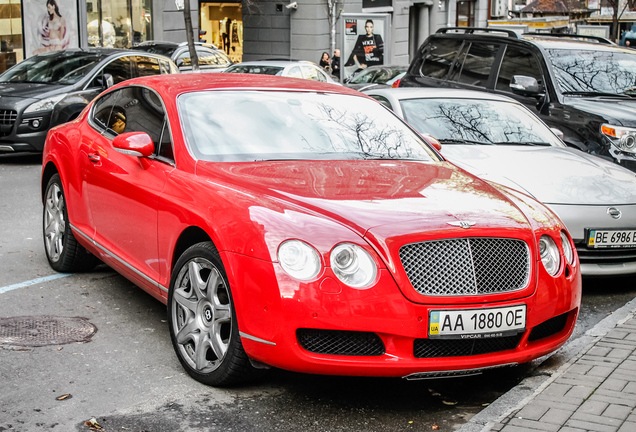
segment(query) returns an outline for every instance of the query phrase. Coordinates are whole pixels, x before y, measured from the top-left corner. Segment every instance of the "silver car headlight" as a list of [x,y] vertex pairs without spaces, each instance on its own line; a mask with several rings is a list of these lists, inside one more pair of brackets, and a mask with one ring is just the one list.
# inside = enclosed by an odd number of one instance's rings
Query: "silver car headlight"
[[552,238],[546,235],[542,235],[539,241],[539,249],[541,260],[545,269],[551,276],[555,276],[559,270],[560,266],[560,255],[559,250],[556,244]]
[[606,136],[610,138],[613,145],[621,151],[636,154],[636,129],[626,127],[603,124],[601,127],[601,132]]
[[288,240],[280,244],[278,251],[278,260],[284,270],[291,276],[300,280],[310,280],[315,278],[319,273],[321,269],[321,261],[318,253],[313,247],[306,243],[298,240]]
[[375,281],[377,273],[377,267],[372,257],[361,247],[351,243],[340,243],[332,251],[330,257],[331,266],[334,273],[343,283],[354,288],[365,288],[371,285]]
[[54,96],[49,98],[43,99],[30,105],[25,109],[24,114],[33,113],[31,112],[49,111],[53,110],[53,109],[57,103],[67,96],[65,93],[60,95]]
[[569,264],[573,264],[574,259],[574,255],[570,240],[568,236],[565,232],[566,231],[561,231],[561,234],[560,234],[562,246],[564,253],[564,255],[566,259]]

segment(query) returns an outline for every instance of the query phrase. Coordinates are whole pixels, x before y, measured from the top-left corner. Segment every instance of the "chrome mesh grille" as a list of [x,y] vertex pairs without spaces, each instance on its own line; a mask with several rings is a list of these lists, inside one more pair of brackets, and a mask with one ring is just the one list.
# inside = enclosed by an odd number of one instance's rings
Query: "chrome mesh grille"
[[434,296],[451,296],[489,294],[514,291],[524,288],[528,283],[530,272],[530,262],[529,249],[524,241],[515,239],[493,238],[460,238],[414,243],[402,246],[399,251],[400,260],[412,285],[419,294]]
[[17,112],[14,110],[4,110],[0,109],[0,124],[5,125],[13,125],[15,122],[17,118]]

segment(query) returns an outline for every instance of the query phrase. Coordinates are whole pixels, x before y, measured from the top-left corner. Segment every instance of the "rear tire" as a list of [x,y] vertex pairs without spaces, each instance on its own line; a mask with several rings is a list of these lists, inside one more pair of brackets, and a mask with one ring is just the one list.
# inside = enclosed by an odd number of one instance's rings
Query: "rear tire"
[[228,280],[218,252],[211,242],[203,242],[192,246],[186,250],[176,263],[172,277],[168,297],[168,321],[172,343],[180,363],[192,378],[204,384],[214,386],[228,386],[245,381],[252,377],[254,370],[242,346],[237,323],[236,313]]
[[98,258],[91,254],[82,246],[78,243],[73,234],[69,223],[65,197],[60,177],[56,172],[50,179],[46,187],[43,216],[43,234],[46,256],[51,267],[58,272],[76,272],[92,270],[99,262]]

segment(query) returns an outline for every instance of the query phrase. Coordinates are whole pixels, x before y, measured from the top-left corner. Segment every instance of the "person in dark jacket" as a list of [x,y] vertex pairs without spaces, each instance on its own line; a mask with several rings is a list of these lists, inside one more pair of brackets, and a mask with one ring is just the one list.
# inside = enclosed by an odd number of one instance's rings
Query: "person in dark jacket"
[[332,74],[340,80],[340,52],[339,48],[334,50],[334,55],[331,60]]

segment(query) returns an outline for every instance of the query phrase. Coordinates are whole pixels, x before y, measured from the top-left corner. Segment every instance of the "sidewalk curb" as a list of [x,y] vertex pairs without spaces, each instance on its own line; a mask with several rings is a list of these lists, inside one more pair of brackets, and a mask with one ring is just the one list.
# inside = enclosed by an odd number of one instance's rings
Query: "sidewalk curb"
[[[549,359],[556,359],[560,364],[542,372],[540,365],[537,369],[539,375],[529,377],[504,394],[483,410],[474,416],[456,432],[485,432],[490,431],[492,427],[514,412],[519,410],[529,403],[549,385],[558,378],[574,363],[611,330],[633,317],[636,313],[636,298],[634,298],[590,329],[582,336],[567,343],[554,353],[544,359],[542,364]],[[564,357],[560,361],[558,357]]]

